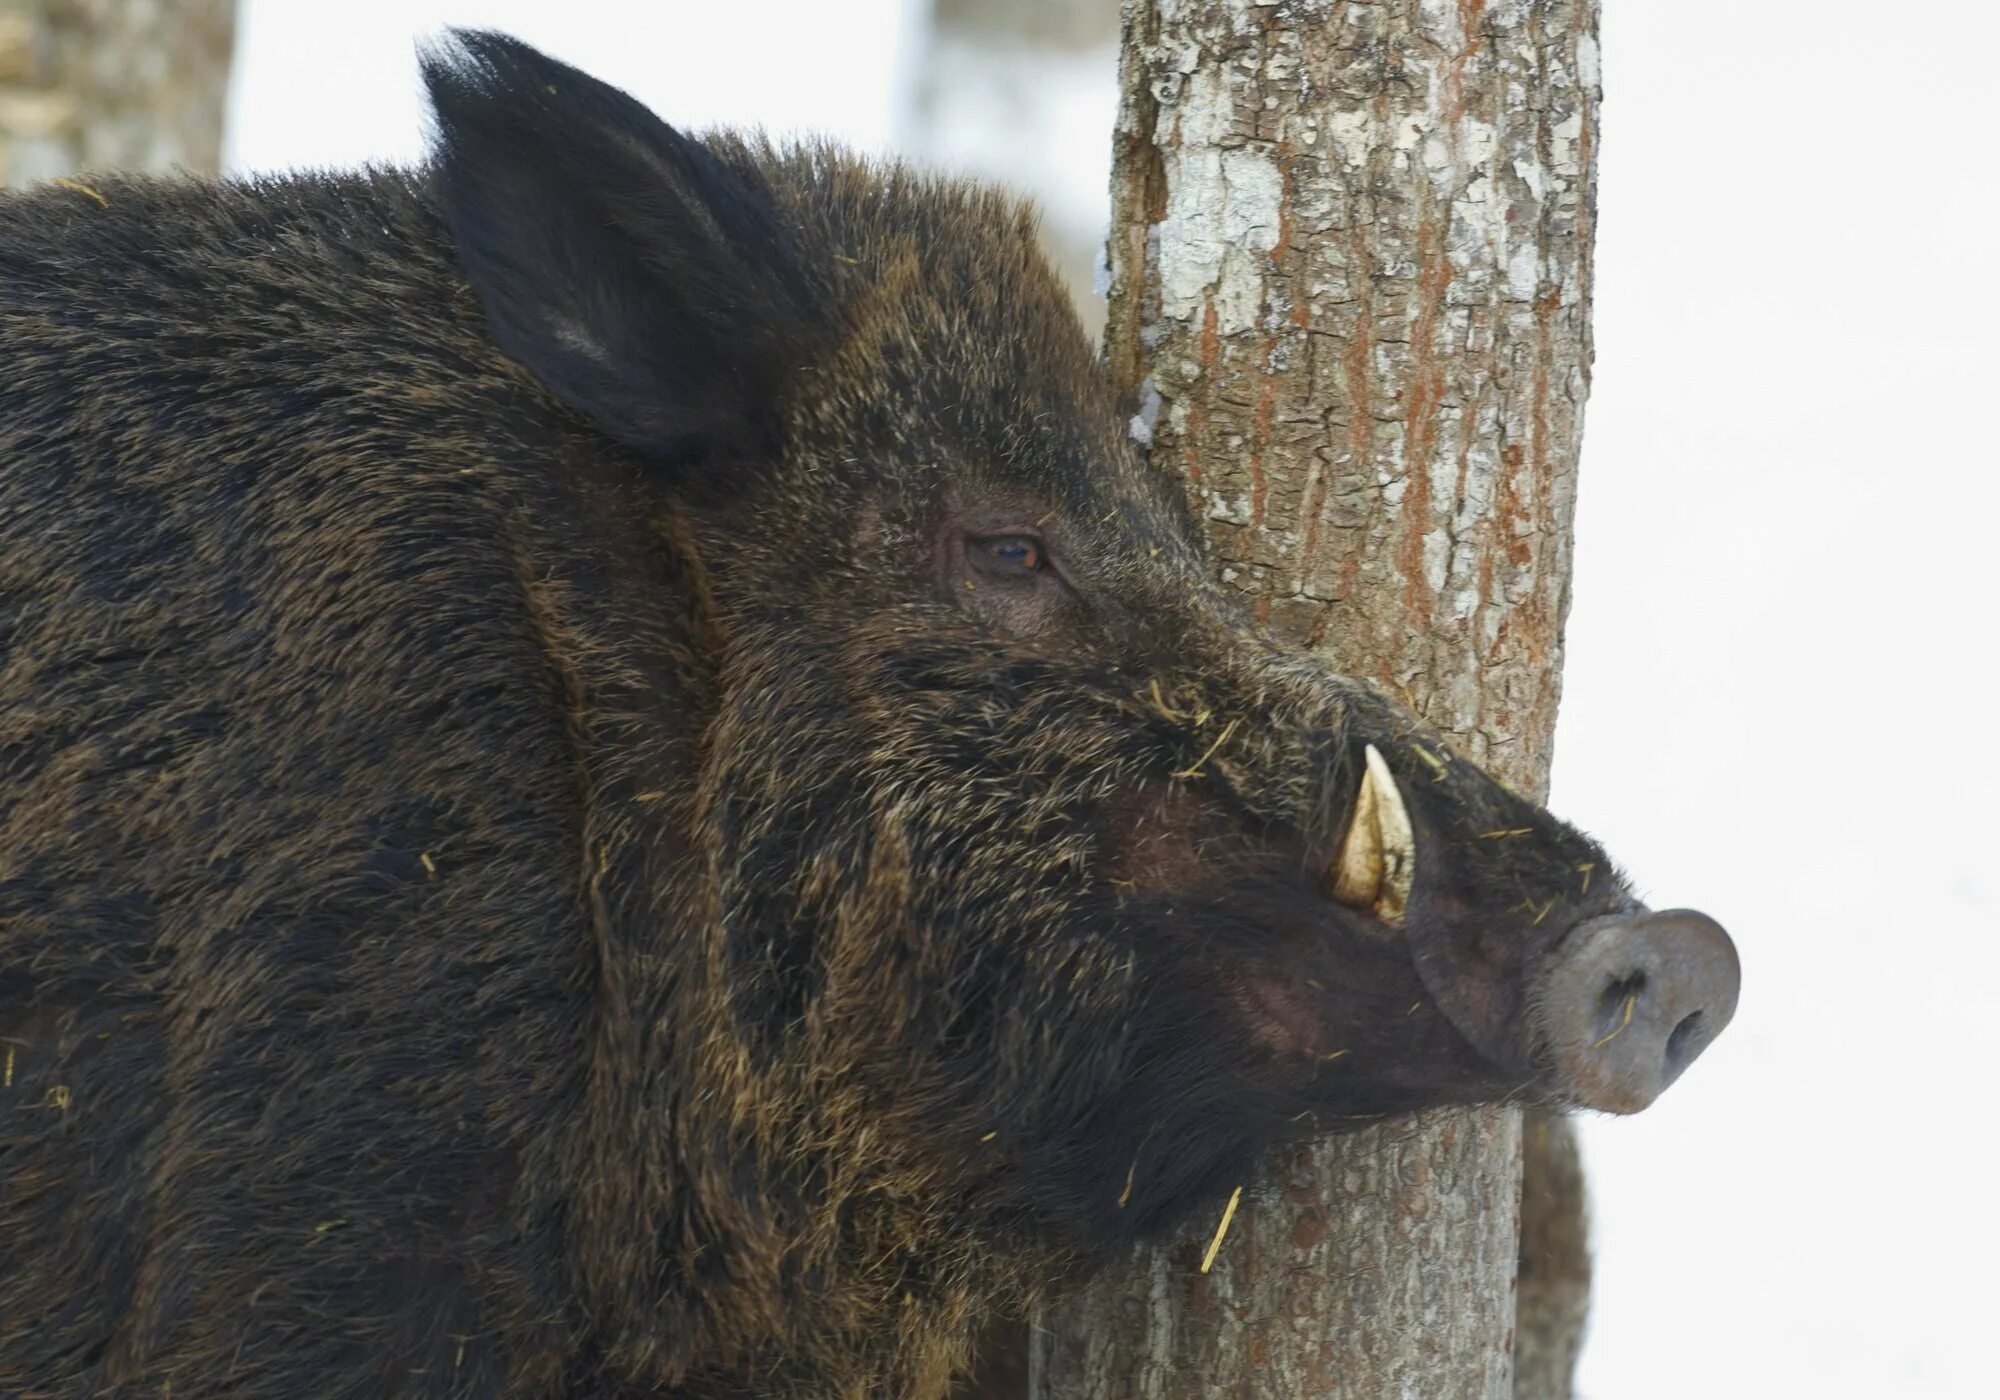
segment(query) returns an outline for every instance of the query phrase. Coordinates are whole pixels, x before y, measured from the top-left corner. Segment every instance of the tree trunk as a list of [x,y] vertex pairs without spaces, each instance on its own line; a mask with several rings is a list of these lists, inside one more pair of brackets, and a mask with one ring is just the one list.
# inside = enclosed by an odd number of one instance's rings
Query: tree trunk
[[1566,1117],[1533,1109],[1524,1115],[1520,1266],[1517,1295],[1515,1400],[1570,1400],[1589,1306],[1591,1268],[1588,1248],[1585,1183],[1574,1128]]
[[0,184],[21,185],[96,169],[166,171],[177,167],[212,175],[219,170],[224,107],[234,33],[235,0],[0,0]]
[[[1579,427],[1588,380],[1590,247],[1597,123],[1597,0],[1126,0],[1106,354],[1118,380],[1138,391],[1155,458],[1184,473],[1222,576],[1283,639],[1314,649],[1339,671],[1371,677],[1452,736],[1464,753],[1525,792],[1543,792],[1558,694]],[[1214,1221],[1168,1247],[1148,1250],[1036,1330],[1031,1360],[1033,1394],[1052,1400],[1130,1400],[1134,1397],[1507,1397],[1511,1390],[1521,1137],[1518,1113],[1497,1108],[1390,1124],[1282,1154],[1244,1202],[1209,1274],[1198,1269]]]

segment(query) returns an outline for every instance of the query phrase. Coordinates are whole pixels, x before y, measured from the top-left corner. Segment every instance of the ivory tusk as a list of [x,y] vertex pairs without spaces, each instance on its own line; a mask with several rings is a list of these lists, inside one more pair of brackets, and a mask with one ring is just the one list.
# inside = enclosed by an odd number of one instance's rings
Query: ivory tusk
[[1366,767],[1350,824],[1331,874],[1331,894],[1345,906],[1368,910],[1390,927],[1401,928],[1406,915],[1413,882],[1415,859],[1413,828],[1402,795],[1388,766],[1374,745],[1365,748]]

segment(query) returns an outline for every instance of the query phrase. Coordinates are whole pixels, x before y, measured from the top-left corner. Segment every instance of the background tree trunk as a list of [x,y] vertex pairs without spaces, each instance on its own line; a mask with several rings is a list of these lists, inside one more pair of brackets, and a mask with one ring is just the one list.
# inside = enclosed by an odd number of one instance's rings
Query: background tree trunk
[[1071,290],[1087,331],[1094,336],[1103,328],[1103,299],[1097,280],[1104,245],[1103,146],[1081,148],[1069,135],[1078,104],[1100,112],[1093,126],[1100,135],[1111,119],[1111,74],[1117,62],[1118,0],[930,0],[920,28],[899,144],[906,154],[946,169],[1003,182],[1034,194],[1042,215],[1041,242]]
[[1568,1118],[1536,1109],[1523,1114],[1523,1174],[1515,1347],[1515,1400],[1570,1400],[1590,1303],[1591,1267],[1587,1233],[1586,1186],[1575,1131]]
[[[1595,0],[1290,0],[1126,0],[1106,351],[1117,379],[1138,391],[1156,458],[1184,472],[1219,569],[1278,634],[1378,683],[1453,736],[1462,751],[1525,792],[1542,793],[1558,696],[1579,429],[1588,380],[1590,252],[1598,89]],[[1148,1251],[1035,1331],[1030,1384],[1046,1400],[1128,1400],[1132,1397],[1505,1397],[1511,1394],[1521,1132],[1517,1113],[1497,1108],[1381,1127],[1283,1154],[1240,1212],[1211,1273],[1197,1271],[1212,1221],[1172,1246]]]
[[177,167],[211,175],[219,170],[223,119],[235,23],[235,0],[0,0],[0,184],[20,185],[88,170],[164,171]]

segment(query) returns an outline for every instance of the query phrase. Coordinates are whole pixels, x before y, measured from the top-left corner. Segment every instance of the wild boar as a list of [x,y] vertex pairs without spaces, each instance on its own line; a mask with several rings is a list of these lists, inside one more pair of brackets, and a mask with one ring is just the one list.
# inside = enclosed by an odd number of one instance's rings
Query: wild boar
[[1512,1097],[1638,1109],[1721,1031],[1736,1002],[1736,953],[1711,920],[1643,909],[1594,843],[1485,775],[1374,690],[1270,644],[1212,581],[1179,487],[1142,461],[1021,208],[996,193],[815,147],[677,134],[625,95],[501,36],[465,32],[426,58],[438,140],[428,168],[229,183],[93,179],[0,201],[0,1381],[7,1395],[938,1396],[984,1318],[1024,1307],[1117,1249],[1215,1205],[1276,1141],[1372,1115]]

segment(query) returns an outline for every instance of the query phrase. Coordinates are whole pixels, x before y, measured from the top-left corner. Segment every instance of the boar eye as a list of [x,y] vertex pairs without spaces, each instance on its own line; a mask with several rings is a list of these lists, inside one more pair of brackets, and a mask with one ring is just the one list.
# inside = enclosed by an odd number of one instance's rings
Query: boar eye
[[989,537],[977,537],[967,540],[967,556],[970,563],[984,573],[1001,576],[1028,577],[1041,571],[1045,561],[1044,547],[1038,539],[1025,535],[1002,535]]

